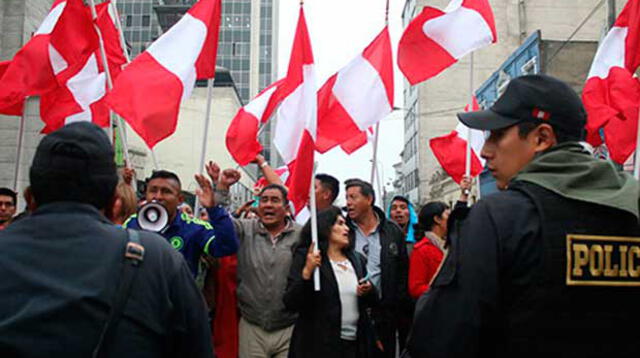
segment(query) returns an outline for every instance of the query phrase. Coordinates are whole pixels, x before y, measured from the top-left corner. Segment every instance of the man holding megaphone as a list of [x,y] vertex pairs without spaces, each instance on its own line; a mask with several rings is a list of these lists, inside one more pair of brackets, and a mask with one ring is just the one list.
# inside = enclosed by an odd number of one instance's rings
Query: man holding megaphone
[[198,271],[198,263],[202,254],[218,257],[230,255],[238,251],[238,242],[232,221],[227,211],[216,203],[211,182],[202,175],[196,175],[195,178],[201,188],[195,191],[202,206],[206,209],[209,216],[208,222],[190,216],[179,211],[178,207],[184,200],[181,190],[181,182],[176,174],[165,170],[154,171],[148,181],[145,194],[146,204],[139,209],[138,213],[131,216],[123,225],[128,228],[157,232],[169,241],[171,245],[183,255],[195,277]]

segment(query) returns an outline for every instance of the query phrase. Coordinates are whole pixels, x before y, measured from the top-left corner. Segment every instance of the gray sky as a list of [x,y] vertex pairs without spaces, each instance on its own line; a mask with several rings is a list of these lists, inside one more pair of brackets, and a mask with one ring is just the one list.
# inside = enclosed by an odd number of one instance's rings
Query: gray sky
[[[385,0],[308,0],[303,4],[314,53],[318,86],[345,65],[365,48],[382,29],[385,23]],[[358,177],[369,180],[371,174],[372,144],[368,144],[349,156],[342,152],[341,148],[336,148],[322,155],[317,155],[319,164],[318,171],[334,175],[342,182],[349,178]],[[404,146],[403,129],[403,111],[397,110],[381,122],[378,156],[384,183],[390,183],[395,176],[392,165],[400,161],[399,154]],[[278,73],[278,78],[285,77],[299,10],[299,0],[279,0]],[[402,32],[401,15],[405,0],[390,0],[389,29],[392,43],[395,71],[394,106],[403,108],[403,78],[396,65],[397,44]],[[342,186],[340,193],[344,194]]]

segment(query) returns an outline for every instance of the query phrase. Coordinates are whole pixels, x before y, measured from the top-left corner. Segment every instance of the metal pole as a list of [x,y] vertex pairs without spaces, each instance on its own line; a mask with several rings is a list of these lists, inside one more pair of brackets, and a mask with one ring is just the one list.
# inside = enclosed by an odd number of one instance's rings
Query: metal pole
[[607,22],[608,30],[610,30],[613,26],[615,22],[616,18],[616,1],[614,0],[607,0],[607,11],[608,9],[607,16]]
[[378,148],[379,134],[379,130],[380,122],[377,122],[376,124],[374,141],[373,148],[373,153],[372,166],[370,180],[371,185],[373,185],[374,181],[376,168],[377,154]]
[[22,155],[22,145],[24,136],[26,116],[26,110],[27,108],[26,97],[23,109],[23,113],[20,120],[18,135],[17,140],[16,162],[15,167],[13,188],[15,192],[18,192],[18,188],[21,157]]
[[638,113],[638,126],[637,130],[636,147],[634,155],[634,177],[638,180],[640,180],[640,126],[640,110]]
[[[312,245],[314,245],[314,251],[318,251],[318,242],[317,219],[317,212],[315,194],[315,168],[316,166],[314,162],[314,167],[312,171],[312,178],[310,186],[310,193],[309,191],[310,199],[310,214],[312,237]],[[320,291],[320,279],[319,270],[317,267],[314,271],[314,291]]]
[[[198,173],[201,174],[204,172],[205,160],[206,160],[207,140],[208,133],[210,120],[212,97],[213,99],[213,91],[214,79],[207,79],[207,99],[205,116],[203,137],[202,144],[202,148]],[[200,203],[198,197],[196,197],[194,213],[199,213]]]
[[[468,127],[466,127],[466,132],[467,140],[465,160],[465,176],[469,177],[471,168],[471,129]],[[474,56],[473,51],[470,55],[469,81],[469,91],[470,98],[468,110],[472,111],[473,103],[474,83],[473,79],[474,73]]]
[[[100,54],[106,76],[107,87],[110,92],[113,87],[113,83],[108,63],[104,42],[100,28],[96,25],[97,15],[94,0],[89,0],[91,8],[92,16],[94,23],[94,27],[98,35],[100,50]],[[129,150],[127,140],[124,131],[124,122],[121,118],[118,126],[114,122],[114,117],[112,113],[110,109],[110,130],[109,135],[113,141],[113,127],[116,125],[122,142],[126,166],[129,168],[131,164],[129,156]]]

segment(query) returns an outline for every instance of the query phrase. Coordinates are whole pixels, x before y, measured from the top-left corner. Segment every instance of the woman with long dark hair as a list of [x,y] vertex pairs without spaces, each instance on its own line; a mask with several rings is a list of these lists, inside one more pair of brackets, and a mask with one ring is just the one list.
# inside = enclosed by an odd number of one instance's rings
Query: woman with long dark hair
[[445,243],[447,232],[447,226],[450,210],[448,206],[442,202],[431,202],[424,205],[421,209],[418,215],[418,223],[414,225],[414,231],[416,243],[410,257],[408,282],[409,284],[409,294],[415,299],[421,296],[424,292],[428,290],[431,280],[436,273],[443,259],[445,248]]
[[[294,254],[284,300],[287,309],[298,312],[299,316],[295,324],[289,351],[289,357],[349,358],[370,357],[374,348],[373,333],[366,309],[377,297],[372,285],[366,278],[366,266],[364,257],[354,251],[350,244],[348,235],[349,229],[340,209],[333,206],[318,213],[317,219],[319,251],[315,251],[311,242],[311,223],[310,219],[301,231],[299,244]],[[314,292],[313,273],[315,269],[319,269],[321,290]]]

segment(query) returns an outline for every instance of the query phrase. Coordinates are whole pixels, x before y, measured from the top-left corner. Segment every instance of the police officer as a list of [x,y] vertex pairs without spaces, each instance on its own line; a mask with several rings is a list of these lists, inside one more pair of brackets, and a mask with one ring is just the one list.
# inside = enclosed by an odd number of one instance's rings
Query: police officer
[[640,315],[637,305],[640,289],[640,241],[638,233],[638,182],[626,174],[618,171],[610,162],[594,159],[580,142],[584,138],[585,112],[579,98],[567,84],[548,76],[533,75],[515,78],[509,83],[505,92],[489,110],[457,115],[468,127],[491,131],[481,153],[501,192],[487,197],[477,203],[463,221],[457,221],[449,236],[449,252],[430,290],[419,300],[408,349],[412,357],[636,357],[639,330],[629,328],[637,325]]
[[[129,242],[127,232],[109,221],[104,215],[114,202],[117,179],[113,150],[106,134],[88,121],[68,125],[42,139],[37,149],[30,171],[31,187],[36,208],[34,212],[0,232],[0,278],[0,357],[90,357],[104,336],[102,353],[107,357],[212,357],[211,337],[203,301],[185,261],[168,243],[156,234],[141,232],[138,237],[144,253],[134,269],[124,257],[125,247]],[[101,336],[112,311],[120,297],[126,297],[124,306],[109,334]],[[130,289],[120,292],[125,274],[129,274]]]
[[[176,174],[165,170],[153,171],[147,183],[145,197],[148,202],[155,200],[164,206],[167,210],[169,218],[169,225],[159,233],[172,244],[171,245],[183,255],[189,266],[194,277],[198,274],[198,264],[202,254],[218,257],[234,254],[238,249],[238,242],[231,219],[227,211],[216,203],[212,185],[204,176],[200,175],[195,176],[200,188],[198,195],[201,203],[208,213],[209,221],[203,221],[177,209],[184,200],[181,190],[181,182]],[[128,228],[140,229],[137,214],[133,214],[123,225]]]

